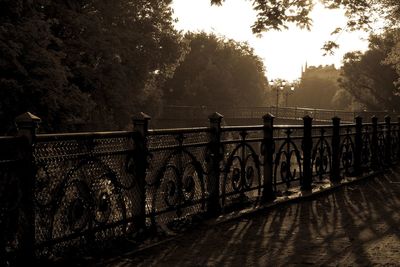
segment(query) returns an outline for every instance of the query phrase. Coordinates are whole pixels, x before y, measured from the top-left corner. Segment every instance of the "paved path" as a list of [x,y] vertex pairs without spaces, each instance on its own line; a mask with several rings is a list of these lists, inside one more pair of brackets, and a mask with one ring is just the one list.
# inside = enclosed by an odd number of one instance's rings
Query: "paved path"
[[400,167],[383,175],[340,188],[333,193],[327,193],[312,200],[304,200],[298,203],[286,204],[232,221],[212,226],[204,226],[171,241],[142,251],[122,256],[101,264],[103,266],[190,266],[307,266],[311,265],[324,266],[400,266]]

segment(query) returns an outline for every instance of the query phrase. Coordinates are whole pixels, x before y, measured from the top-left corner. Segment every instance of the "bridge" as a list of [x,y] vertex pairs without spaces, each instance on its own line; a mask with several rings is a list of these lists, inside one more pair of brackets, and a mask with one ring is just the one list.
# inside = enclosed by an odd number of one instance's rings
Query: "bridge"
[[[331,118],[331,123],[319,124],[308,113],[301,119],[302,125],[277,125],[274,116],[268,113],[259,116],[257,125],[223,126],[221,114],[215,112],[208,115],[208,126],[170,129],[149,129],[150,117],[142,112],[132,117],[132,131],[39,134],[40,118],[27,112],[16,118],[18,135],[0,137],[0,224],[0,258],[3,264],[35,259],[67,258],[73,256],[98,255],[121,243],[138,242],[163,233],[179,233],[189,225],[212,220],[256,206],[269,206],[293,196],[306,195],[358,181],[366,176],[377,175],[397,164],[400,157],[400,123],[387,116],[381,121],[379,117],[361,116],[343,121],[337,116]],[[351,203],[340,201],[331,205],[331,210],[350,209]],[[319,212],[321,218],[313,223],[318,224],[325,220],[325,212],[323,208]],[[342,226],[334,223],[338,215],[332,218],[332,229]],[[364,205],[372,205],[363,197]],[[262,235],[256,242],[264,243]],[[272,238],[278,248],[280,241]],[[355,190],[362,186],[354,185]]]
[[395,117],[397,115],[392,112],[386,111],[353,111],[339,110],[321,109],[302,107],[281,107],[271,106],[249,107],[217,106],[219,107],[207,106],[179,106],[169,105],[162,108],[160,115],[155,118],[154,127],[159,128],[182,127],[187,127],[206,126],[207,122],[206,117],[213,112],[218,112],[224,116],[224,123],[227,125],[254,125],[260,123],[260,118],[267,113],[274,114],[276,123],[279,124],[302,124],[303,117],[309,115],[315,123],[326,124],[330,124],[333,117],[340,117],[343,123],[353,123],[356,116],[360,116],[364,118],[369,118],[375,116],[382,120],[387,116]]

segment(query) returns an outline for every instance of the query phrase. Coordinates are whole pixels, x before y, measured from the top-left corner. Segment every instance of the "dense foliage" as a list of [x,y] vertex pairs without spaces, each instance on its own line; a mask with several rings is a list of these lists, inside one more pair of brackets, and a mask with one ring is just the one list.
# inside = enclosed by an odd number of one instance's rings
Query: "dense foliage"
[[399,90],[396,82],[399,78],[399,74],[396,70],[400,63],[392,54],[393,49],[400,44],[397,37],[398,31],[388,31],[382,35],[371,35],[369,49],[364,53],[357,51],[345,54],[341,75],[340,84],[345,89],[359,101],[364,104],[367,109],[378,110],[384,109],[397,110],[400,103]]
[[311,66],[305,69],[302,75],[301,80],[298,87],[294,91],[290,97],[291,101],[288,103],[293,106],[307,107],[331,109],[339,108],[336,103],[333,103],[332,100],[339,89],[339,84],[338,86],[337,80],[339,76],[339,71],[332,65],[328,66],[319,66],[317,67]]
[[[43,128],[48,131],[75,130],[80,124],[85,128],[94,127],[103,129],[112,128],[125,128],[129,123],[129,116],[136,111],[143,110],[151,113],[149,108],[156,108],[161,101],[161,86],[166,78],[171,75],[181,53],[180,35],[173,29],[171,11],[169,7],[170,1],[155,1],[142,0],[128,1],[84,0],[80,1],[12,0],[0,0],[0,118],[1,122],[0,131],[7,131],[16,115],[29,110],[43,119]],[[91,126],[84,126],[88,122],[92,122]]]
[[172,78],[166,83],[165,90],[165,99],[168,104],[177,105],[204,105],[213,106],[222,105],[237,106],[260,105],[264,104],[266,83],[265,70],[261,59],[255,55],[252,49],[246,44],[220,38],[214,35],[210,35],[203,33],[190,33],[185,35],[185,41],[188,47],[188,51],[183,60],[177,68]]
[[[170,8],[171,0],[118,0],[114,1],[100,0],[0,0],[0,133],[9,132],[13,126],[13,118],[26,111],[30,111],[43,119],[43,131],[64,131],[84,129],[121,129],[129,126],[129,118],[132,113],[142,111],[154,115],[162,104],[219,105],[226,103],[233,105],[264,105],[266,82],[263,63],[248,45],[202,33],[183,36],[173,28],[172,12]],[[397,30],[400,19],[400,3],[396,0],[318,0],[330,8],[344,7],[349,18],[347,29],[368,29],[374,18],[380,15],[385,19],[387,30],[385,34],[372,36],[370,49],[364,53],[353,52],[345,56],[341,86],[370,109],[396,109],[399,103],[400,61],[400,39]],[[258,15],[253,26],[253,33],[260,33],[271,29],[284,30],[291,22],[308,29],[311,25],[310,12],[316,0],[299,1],[251,0]],[[332,96],[335,87],[330,79],[322,81],[318,76],[307,76],[300,86],[305,92],[318,83],[323,96]],[[303,104],[302,97],[316,107],[321,105],[305,95],[296,96],[298,106]],[[335,48],[335,42],[327,42],[325,49]],[[343,90],[333,99],[342,99],[346,94]],[[214,4],[223,4],[224,0],[210,0]]]
[[14,116],[28,110],[38,114],[52,125],[64,125],[73,121],[87,118],[88,114],[92,107],[93,103],[88,94],[81,91],[70,80],[72,73],[64,64],[66,55],[62,48],[62,41],[54,36],[51,29],[51,23],[43,18],[43,12],[33,3],[21,0],[10,1],[0,0],[0,97],[0,127],[1,131],[8,131],[12,127]]
[[[345,10],[345,14],[348,18],[347,24],[345,29],[337,28],[331,34],[337,34],[344,30],[350,31],[360,29],[367,30],[371,30],[371,25],[378,19],[384,19],[388,27],[394,27],[399,26],[400,12],[400,2],[397,0],[310,0],[298,1],[284,0],[280,1],[272,0],[251,0],[254,9],[257,13],[257,17],[252,27],[253,33],[259,33],[273,29],[278,30],[286,29],[291,22],[300,27],[309,29],[312,25],[312,20],[310,17],[310,13],[316,2],[322,3],[326,7],[332,9],[341,8]],[[338,46],[334,41],[327,41],[323,48],[329,52]],[[212,4],[220,5],[227,0],[210,0]]]

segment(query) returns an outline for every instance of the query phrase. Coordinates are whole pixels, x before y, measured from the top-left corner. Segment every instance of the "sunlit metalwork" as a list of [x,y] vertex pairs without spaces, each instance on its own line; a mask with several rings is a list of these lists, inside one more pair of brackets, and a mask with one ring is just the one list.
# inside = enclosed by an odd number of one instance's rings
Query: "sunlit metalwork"
[[[384,123],[378,123],[376,118],[372,118],[372,124],[363,124],[359,117],[356,124],[340,124],[340,118],[333,118],[333,126],[312,126],[312,117],[304,116],[304,126],[273,126],[273,116],[266,115],[262,126],[221,126],[222,115],[215,113],[210,117],[210,127],[156,130],[148,130],[146,121],[150,118],[142,114],[136,122],[134,131],[98,133],[52,134],[37,134],[33,130],[25,137],[0,137],[0,193],[1,259],[8,259],[19,253],[25,255],[27,251],[33,251],[33,255],[43,257],[62,255],[68,251],[82,252],[107,246],[108,241],[137,235],[144,229],[179,231],[184,222],[203,215],[212,216],[262,200],[272,199],[290,188],[298,187],[302,190],[311,190],[311,184],[325,179],[338,184],[344,176],[360,175],[360,172],[370,172],[393,164],[400,157],[399,124],[390,122],[390,118],[386,118]],[[319,177],[314,182],[311,177]]]

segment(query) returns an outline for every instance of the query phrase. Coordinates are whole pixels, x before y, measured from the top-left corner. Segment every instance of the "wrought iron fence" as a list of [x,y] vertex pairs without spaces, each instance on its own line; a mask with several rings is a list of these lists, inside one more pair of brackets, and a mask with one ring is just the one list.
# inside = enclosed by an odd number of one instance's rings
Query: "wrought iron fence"
[[103,247],[111,240],[133,237],[144,229],[163,229],[178,230],[181,223],[200,216],[217,216],[221,213],[250,204],[272,200],[277,196],[287,193],[294,187],[310,190],[321,182],[339,183],[346,176],[356,176],[392,165],[400,156],[400,122],[392,123],[389,116],[380,124],[375,116],[370,123],[362,123],[362,117],[357,117],[354,123],[341,124],[339,117],[332,118],[332,125],[312,125],[313,119],[307,115],[303,118],[304,126],[274,125],[274,117],[269,114],[263,116],[263,124],[251,126],[222,126],[222,115],[215,113],[209,117],[210,127],[155,130],[148,130],[149,117],[143,114],[134,118],[134,130],[125,132],[58,134],[36,134],[37,118],[26,116],[17,121],[19,137],[0,137],[0,190],[1,258],[7,260],[18,258],[19,254],[42,257]]
[[41,254],[57,254],[67,249],[104,244],[104,241],[117,238],[135,232],[143,226],[141,219],[145,215],[141,205],[144,192],[136,170],[137,146],[137,134],[132,132],[111,132],[107,133],[38,135],[34,146],[33,157],[36,168],[34,191],[35,237],[35,246]]
[[209,193],[209,148],[210,132],[208,128],[191,128],[187,129],[155,130],[150,130],[147,137],[148,157],[148,166],[146,176],[146,214],[151,227],[163,225],[174,229],[177,218],[186,218],[191,215],[196,214],[200,214],[206,211],[206,203]]

